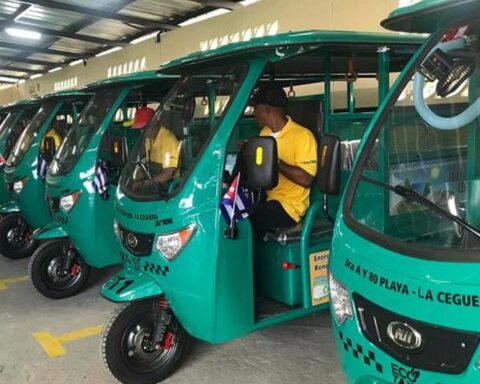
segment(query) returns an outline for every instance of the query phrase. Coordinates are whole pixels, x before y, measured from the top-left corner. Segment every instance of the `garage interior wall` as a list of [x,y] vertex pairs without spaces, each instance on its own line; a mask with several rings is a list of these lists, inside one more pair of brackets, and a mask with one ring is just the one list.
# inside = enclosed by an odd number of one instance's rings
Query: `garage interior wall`
[[155,69],[162,63],[196,51],[210,49],[232,42],[246,40],[255,37],[291,31],[315,29],[330,29],[350,31],[385,31],[378,23],[398,6],[400,0],[263,0],[249,6],[194,24],[179,28],[161,35],[161,41],[157,44],[155,37],[104,56],[88,59],[86,65],[67,66],[61,70],[21,84],[6,87],[0,90],[0,104],[6,103],[63,89],[77,87],[96,80],[133,71]]

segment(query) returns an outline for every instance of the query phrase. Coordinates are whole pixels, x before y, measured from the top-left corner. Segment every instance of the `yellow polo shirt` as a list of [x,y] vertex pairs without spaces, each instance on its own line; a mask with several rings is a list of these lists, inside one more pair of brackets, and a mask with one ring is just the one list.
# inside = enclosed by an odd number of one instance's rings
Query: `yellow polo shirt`
[[[262,136],[272,136],[276,138],[278,153],[278,158],[289,165],[298,166],[314,177],[317,172],[317,143],[315,138],[311,131],[288,118],[288,122],[283,128],[275,137],[271,129],[267,126],[263,128],[260,134]],[[301,186],[288,179],[280,173],[278,185],[273,189],[266,192],[267,196],[267,200],[275,200],[279,201],[284,209],[297,223],[305,213],[309,206],[310,189]]]
[[[180,143],[177,139],[175,135],[168,129],[164,127],[161,127],[154,141],[150,141],[151,145],[150,150],[150,161],[158,164],[162,164],[163,169],[170,168],[177,168],[178,166]],[[146,148],[146,149],[148,153],[148,148]]]
[[44,149],[45,151],[45,138],[53,138],[54,142],[55,150],[59,150],[58,149],[62,141],[62,139],[61,137],[54,128],[51,128],[47,133],[42,141],[41,147],[43,151]]

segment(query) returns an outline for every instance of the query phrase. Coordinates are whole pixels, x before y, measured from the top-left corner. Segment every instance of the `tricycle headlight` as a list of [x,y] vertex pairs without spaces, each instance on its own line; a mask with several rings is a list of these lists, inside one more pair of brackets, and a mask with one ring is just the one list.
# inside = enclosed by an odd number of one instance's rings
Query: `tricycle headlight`
[[193,224],[176,232],[160,235],[158,237],[155,244],[155,248],[163,255],[163,257],[169,261],[173,260],[181,251],[186,245],[191,238],[195,231],[196,226]]
[[347,319],[351,319],[353,316],[353,310],[351,304],[348,290],[340,283],[335,279],[330,272],[329,279],[329,283],[330,295],[331,303],[335,319],[339,325],[342,325]]
[[60,205],[63,210],[67,213],[69,213],[77,201],[80,196],[80,191],[78,191],[71,194],[61,197],[60,201]]
[[19,180],[13,183],[13,190],[16,194],[20,194],[23,189],[25,186],[28,180],[28,178],[23,178],[25,179]]

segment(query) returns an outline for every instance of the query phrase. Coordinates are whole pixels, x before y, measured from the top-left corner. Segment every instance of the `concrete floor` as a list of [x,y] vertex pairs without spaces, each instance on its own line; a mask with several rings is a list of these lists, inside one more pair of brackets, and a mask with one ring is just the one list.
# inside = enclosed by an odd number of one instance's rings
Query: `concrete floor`
[[[93,384],[116,382],[104,368],[100,355],[100,337],[98,330],[92,329],[93,335],[79,340],[63,343],[65,354],[54,358],[48,356],[33,336],[36,332],[45,331],[56,337],[88,328],[102,326],[116,305],[100,298],[99,289],[111,271],[98,272],[91,276],[89,288],[76,297],[60,301],[48,300],[35,291],[29,280],[22,280],[26,275],[28,260],[11,261],[0,256],[0,384],[46,383]],[[290,383],[340,384],[345,382],[340,370],[331,332],[330,318],[327,312],[258,332],[226,344],[214,346],[197,341],[184,363],[165,383],[191,384]]]

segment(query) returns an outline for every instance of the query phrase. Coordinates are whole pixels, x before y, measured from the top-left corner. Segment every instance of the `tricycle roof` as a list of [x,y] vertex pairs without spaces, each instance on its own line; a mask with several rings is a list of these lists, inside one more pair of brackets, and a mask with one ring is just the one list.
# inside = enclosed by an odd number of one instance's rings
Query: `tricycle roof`
[[64,91],[59,91],[45,94],[36,100],[40,100],[39,101],[48,99],[59,98],[63,98],[80,97],[90,95],[86,92],[82,90],[62,90]]
[[163,80],[167,83],[171,85],[177,78],[177,76],[171,75],[166,75],[160,74],[155,71],[144,71],[135,73],[122,75],[96,81],[88,84],[82,89],[85,90],[89,90],[100,87],[112,85],[117,85],[128,83],[133,83],[137,82],[142,83],[147,81],[156,80]]
[[[351,45],[382,45],[417,46],[423,42],[425,38],[418,36],[410,36],[391,33],[375,33],[340,31],[308,30],[310,31],[291,32],[252,39],[248,41],[232,43],[209,51],[200,51],[162,64],[160,71],[164,73],[176,73],[177,69],[181,70],[188,66],[201,64],[206,62],[219,61],[229,58],[236,60],[249,60],[257,58],[268,58],[272,60],[280,60],[300,53],[297,49],[314,49],[320,46]],[[277,50],[280,48],[289,46],[298,48],[290,52]]]
[[33,98],[29,99],[23,99],[7,104],[4,105],[0,107],[0,110],[4,110],[15,109],[24,106],[37,104],[39,99],[37,98]]
[[400,8],[392,12],[389,17],[381,22],[382,27],[395,31],[422,33],[432,33],[443,26],[447,26],[457,20],[470,17],[480,16],[480,1],[476,0],[423,0],[412,5]]

